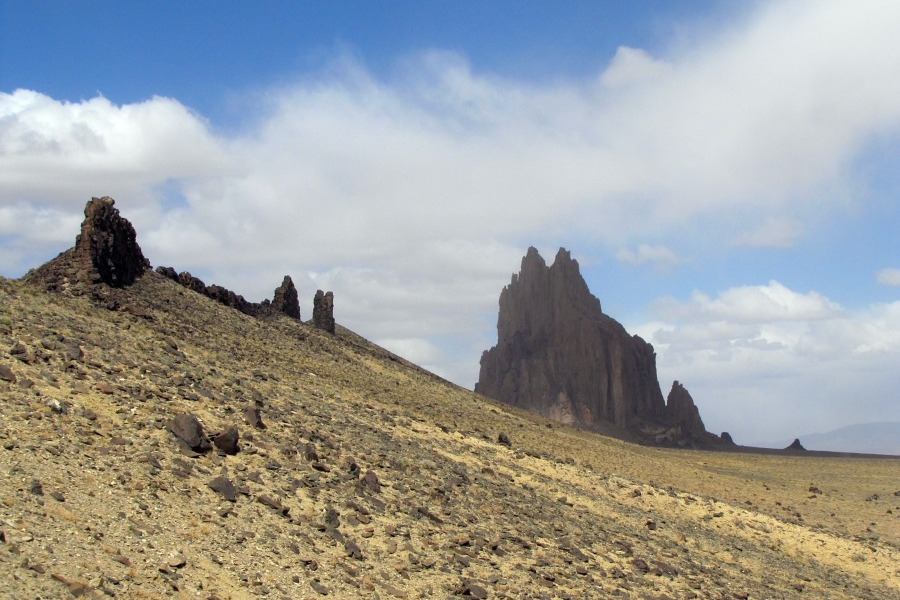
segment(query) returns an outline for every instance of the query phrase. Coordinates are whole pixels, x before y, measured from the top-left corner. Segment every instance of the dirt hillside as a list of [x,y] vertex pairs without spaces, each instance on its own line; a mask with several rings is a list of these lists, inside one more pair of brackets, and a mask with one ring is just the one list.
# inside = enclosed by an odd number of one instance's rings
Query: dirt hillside
[[[511,598],[844,598],[882,600],[900,596],[900,460],[724,453],[647,448],[557,425],[455,387],[340,328],[335,336],[283,316],[261,321],[215,302],[150,271],[129,288],[91,297],[0,278],[0,598]],[[192,420],[193,414],[213,443],[208,451]]]

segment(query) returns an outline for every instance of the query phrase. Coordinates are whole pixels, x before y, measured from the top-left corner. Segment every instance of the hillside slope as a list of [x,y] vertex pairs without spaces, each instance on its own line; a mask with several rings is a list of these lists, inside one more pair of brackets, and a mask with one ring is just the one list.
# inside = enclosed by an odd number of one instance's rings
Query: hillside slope
[[[259,321],[213,301],[150,271],[129,288],[78,296],[0,277],[0,598],[245,598],[605,598],[892,598],[900,587],[899,460],[756,455],[647,448],[561,426],[455,387],[340,328],[335,337],[285,316]],[[167,427],[182,412],[197,415],[209,434],[237,427],[239,452],[188,452]],[[255,427],[244,417],[247,407],[257,407],[265,429]]]

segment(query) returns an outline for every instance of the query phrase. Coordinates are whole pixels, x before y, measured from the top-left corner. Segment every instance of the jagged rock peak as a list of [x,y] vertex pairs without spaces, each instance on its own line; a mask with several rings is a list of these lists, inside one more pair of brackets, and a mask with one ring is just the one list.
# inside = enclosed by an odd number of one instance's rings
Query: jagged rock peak
[[805,451],[806,449],[800,442],[799,438],[795,438],[793,442],[785,450],[794,450]]
[[314,299],[313,317],[312,321],[314,326],[330,333],[334,334],[336,330],[336,325],[333,313],[334,303],[332,291],[326,293],[321,290],[317,290]]
[[275,289],[271,306],[274,311],[282,313],[288,316],[299,320],[301,317],[300,313],[298,292],[290,276],[285,275],[281,285]]
[[112,287],[123,287],[131,284],[146,271],[150,268],[150,263],[144,256],[137,242],[135,229],[129,221],[121,216],[118,210],[114,207],[115,201],[109,197],[94,198],[87,203],[84,211],[85,219],[82,224],[81,232],[76,239],[76,254],[88,272],[92,284],[101,281]]
[[663,423],[665,406],[656,376],[655,355],[652,346],[636,336],[630,336],[619,323],[602,313],[600,302],[589,290],[576,261],[566,249],[560,248],[552,265],[548,267],[536,248],[530,247],[523,259],[520,273],[512,275],[511,283],[500,293],[498,324],[498,345],[483,353],[476,391],[501,401],[535,411],[565,423],[592,426],[611,423],[621,428],[635,428],[643,421]]
[[62,253],[58,257],[28,274],[26,278],[37,279],[51,289],[61,290],[73,283],[81,283],[89,285],[102,284],[118,288],[130,285],[150,268],[150,263],[144,256],[136,240],[136,232],[131,223],[121,215],[114,205],[116,201],[109,197],[93,197],[86,205],[84,211],[85,218],[75,241],[75,246]]
[[706,430],[696,406],[690,394],[684,386],[676,380],[673,384],[666,401],[666,414],[669,424],[676,427],[681,427],[682,431],[686,436],[699,437],[706,434]]

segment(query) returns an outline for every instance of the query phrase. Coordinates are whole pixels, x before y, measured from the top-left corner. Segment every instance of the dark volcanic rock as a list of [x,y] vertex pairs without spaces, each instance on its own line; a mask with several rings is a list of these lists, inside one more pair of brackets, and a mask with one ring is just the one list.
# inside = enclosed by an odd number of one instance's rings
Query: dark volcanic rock
[[48,289],[61,290],[71,283],[81,283],[90,285],[103,283],[112,287],[122,287],[130,285],[151,267],[149,262],[144,256],[136,240],[136,233],[130,222],[122,217],[114,205],[115,201],[110,197],[94,198],[86,204],[80,233],[76,238],[74,247],[67,250],[48,263],[29,273],[25,278],[41,281]]
[[720,436],[721,441],[726,444],[729,445],[735,445],[735,443],[732,438],[732,437],[729,432],[722,432]]
[[313,326],[331,333],[335,333],[335,320],[333,314],[333,305],[334,307],[333,294],[331,291],[325,293],[321,290],[317,290],[314,298],[313,321]]
[[210,450],[212,446],[209,439],[204,432],[201,424],[198,418],[193,414],[182,413],[175,417],[169,424],[169,430],[182,442],[189,448],[197,452],[204,452]]
[[683,385],[676,380],[673,384],[666,401],[666,418],[669,424],[676,427],[680,427],[685,436],[696,438],[706,435],[706,430],[699,413],[690,394]]
[[231,290],[215,284],[207,285],[200,279],[186,271],[176,274],[175,268],[160,266],[155,270],[159,274],[176,282],[185,287],[250,316],[263,317],[280,313],[300,320],[299,304],[297,291],[290,277],[286,275],[281,285],[275,289],[273,302],[266,300],[260,303],[251,302]]
[[16,382],[16,377],[14,373],[11,368],[6,365],[0,364],[0,380],[9,382],[14,383]]
[[223,476],[219,476],[208,482],[207,486],[221,495],[222,497],[231,502],[236,502],[236,490],[231,480]]
[[300,313],[298,293],[290,276],[285,275],[282,283],[279,287],[275,289],[271,306],[272,310],[286,315],[299,320],[301,317]]
[[259,429],[265,429],[266,427],[261,418],[261,414],[259,408],[255,406],[248,406],[244,408],[243,414],[245,419],[250,426]]
[[638,336],[629,335],[622,325],[602,312],[600,301],[591,294],[575,260],[561,247],[550,267],[532,246],[522,261],[521,270],[502,291],[499,303],[498,344],[482,354],[480,375],[475,391],[509,404],[537,412],[559,422],[596,429],[604,429],[611,425],[630,431],[649,441],[669,444],[718,443],[718,437],[707,433],[693,400],[681,384],[675,382],[667,405],[663,400],[657,377],[655,352],[651,345]]
[[784,449],[789,450],[799,450],[804,451],[806,450],[802,445],[799,439],[800,438],[795,438],[795,440],[786,448]]
[[239,433],[237,427],[231,426],[214,438],[213,442],[216,447],[217,448],[226,454],[233,455],[239,451],[239,447],[238,443],[239,439]]
[[665,407],[657,379],[654,348],[640,337],[629,335],[622,325],[602,312],[599,300],[591,294],[580,273],[578,264],[565,249],[560,249],[552,266],[548,266],[533,246],[522,260],[521,270],[501,292],[498,322],[498,344],[483,354],[479,379],[474,391],[510,404],[538,412],[560,422],[590,426],[602,422],[612,423],[622,428],[634,428],[644,420],[660,423],[664,421]]

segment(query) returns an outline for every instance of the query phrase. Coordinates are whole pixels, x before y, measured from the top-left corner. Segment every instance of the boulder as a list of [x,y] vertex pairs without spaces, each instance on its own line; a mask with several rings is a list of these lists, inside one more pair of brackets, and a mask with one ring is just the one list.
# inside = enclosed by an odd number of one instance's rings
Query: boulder
[[202,425],[199,420],[194,414],[183,413],[176,416],[169,424],[169,429],[177,439],[181,442],[188,448],[196,452],[206,452],[212,448],[210,441],[203,429]]

